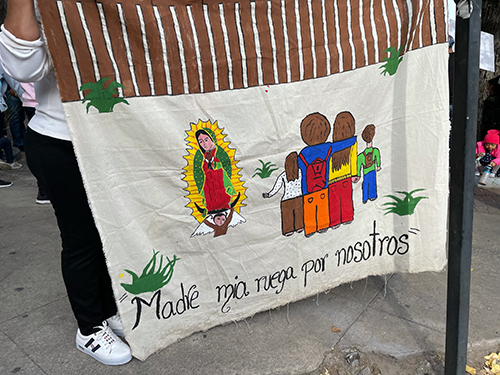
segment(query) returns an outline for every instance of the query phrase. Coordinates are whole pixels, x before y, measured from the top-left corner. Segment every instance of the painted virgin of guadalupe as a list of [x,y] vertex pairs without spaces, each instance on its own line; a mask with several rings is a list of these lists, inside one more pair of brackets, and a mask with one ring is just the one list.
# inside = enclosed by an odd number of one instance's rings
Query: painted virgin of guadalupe
[[200,149],[195,153],[193,171],[195,181],[198,191],[204,199],[205,208],[197,206],[198,210],[202,213],[204,217],[208,214],[212,214],[233,208],[237,200],[236,191],[231,182],[232,168],[232,164],[229,156],[225,150],[217,145],[215,133],[210,128],[201,128],[195,134]]

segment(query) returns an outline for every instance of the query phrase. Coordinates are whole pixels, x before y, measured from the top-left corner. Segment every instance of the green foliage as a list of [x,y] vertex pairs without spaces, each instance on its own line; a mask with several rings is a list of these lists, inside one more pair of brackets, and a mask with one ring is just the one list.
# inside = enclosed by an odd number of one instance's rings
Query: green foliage
[[396,193],[404,195],[404,199],[399,198],[393,195],[387,195],[386,197],[393,199],[395,201],[389,202],[383,204],[389,207],[385,207],[386,212],[385,215],[390,213],[394,213],[400,216],[411,215],[413,214],[417,204],[423,199],[428,199],[428,197],[418,196],[420,197],[414,197],[413,194],[419,191],[423,191],[426,189],[416,189],[410,192],[399,191]]
[[388,52],[390,55],[390,57],[384,57],[383,59],[386,63],[379,68],[384,69],[381,74],[385,76],[388,72],[392,77],[397,71],[398,67],[404,57],[400,56],[405,46],[404,43],[397,51],[395,47],[390,47],[385,50],[384,53]]
[[157,270],[155,270],[158,252],[153,250],[153,257],[146,266],[140,276],[138,276],[131,270],[124,270],[132,276],[132,284],[126,284],[122,283],[121,285],[126,291],[135,295],[147,292],[154,292],[168,284],[172,277],[175,264],[179,259],[175,254],[172,260],[165,256],[167,263],[163,268],[163,257],[161,254],[159,265]]
[[84,97],[83,103],[90,101],[87,103],[86,112],[88,113],[90,107],[93,106],[100,112],[98,113],[112,112],[115,105],[121,103],[130,104],[125,99],[117,96],[117,88],[124,88],[123,85],[115,81],[110,82],[108,86],[104,89],[104,84],[111,78],[105,77],[96,82],[89,82],[84,84],[80,87],[80,91],[90,89],[91,91]]
[[[265,163],[261,160],[259,158],[259,162],[261,163],[261,168],[256,168],[255,171],[254,176],[253,174],[252,179],[256,175],[257,175],[262,179],[270,177],[272,173],[278,169],[275,164],[273,164],[270,162]],[[277,168],[272,168],[275,167]]]

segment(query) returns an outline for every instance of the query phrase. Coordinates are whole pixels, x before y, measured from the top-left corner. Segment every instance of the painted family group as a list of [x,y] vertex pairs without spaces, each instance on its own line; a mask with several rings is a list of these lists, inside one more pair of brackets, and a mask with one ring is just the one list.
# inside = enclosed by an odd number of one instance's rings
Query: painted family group
[[287,236],[304,231],[306,238],[316,233],[325,233],[329,228],[336,229],[342,224],[350,224],[354,220],[353,183],[357,183],[362,177],[362,200],[364,204],[377,198],[377,183],[376,174],[381,168],[380,150],[372,145],[376,127],[372,124],[365,127],[361,135],[367,146],[361,153],[357,154],[357,138],[355,134],[355,119],[350,112],[344,111],[337,115],[333,125],[332,142],[328,141],[332,128],[328,119],[320,113],[311,113],[303,119],[300,126],[301,136],[307,146],[298,153],[292,151],[285,159],[285,171],[278,176],[272,189],[263,195],[264,199],[272,197],[283,187],[284,191],[281,203],[282,234]]

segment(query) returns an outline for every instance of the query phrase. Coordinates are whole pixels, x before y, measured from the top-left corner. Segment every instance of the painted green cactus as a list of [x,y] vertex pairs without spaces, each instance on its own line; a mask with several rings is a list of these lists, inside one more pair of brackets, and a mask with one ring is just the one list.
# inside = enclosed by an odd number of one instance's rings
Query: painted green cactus
[[80,87],[80,91],[89,89],[91,91],[83,98],[83,103],[87,102],[86,113],[88,113],[90,107],[93,106],[101,113],[112,112],[115,105],[121,103],[130,104],[125,99],[117,96],[117,88],[124,88],[123,85],[115,81],[110,82],[108,86],[104,89],[104,84],[111,78],[105,77],[96,82],[89,82],[84,84]]
[[158,252],[153,250],[153,256],[149,262],[143,270],[142,274],[138,276],[132,271],[128,270],[124,270],[132,276],[132,284],[127,284],[121,283],[121,286],[128,292],[135,295],[147,292],[154,292],[158,290],[169,283],[173,274],[175,264],[179,259],[175,254],[172,260],[165,256],[167,263],[163,268],[163,256],[159,255],[160,259],[158,269],[155,271]]
[[261,160],[259,159],[260,164],[261,162],[261,167],[255,169],[255,172],[252,178],[256,176],[257,175],[262,179],[270,177],[272,173],[278,169],[275,164],[274,164],[270,162],[265,163]]
[[403,59],[403,56],[400,56],[405,46],[404,43],[397,51],[395,47],[390,47],[385,50],[384,49],[384,53],[388,53],[391,55],[388,57],[384,57],[383,60],[386,63],[379,68],[383,69],[382,74],[385,76],[388,72],[391,76],[396,73],[400,63]]
[[383,206],[389,206],[385,208],[385,215],[392,213],[396,214],[400,216],[411,215],[413,214],[418,203],[423,199],[428,199],[428,197],[421,196],[417,197],[414,197],[413,194],[419,191],[423,191],[426,189],[416,189],[410,192],[397,191],[398,194],[402,194],[404,196],[404,200],[393,195],[387,195],[386,198],[392,198],[394,201],[384,203]]

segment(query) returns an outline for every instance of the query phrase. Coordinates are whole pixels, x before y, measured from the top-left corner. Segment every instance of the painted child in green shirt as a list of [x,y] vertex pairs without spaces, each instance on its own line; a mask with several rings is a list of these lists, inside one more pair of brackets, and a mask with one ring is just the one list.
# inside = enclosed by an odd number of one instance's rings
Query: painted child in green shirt
[[377,193],[376,172],[381,170],[381,161],[379,149],[372,146],[372,142],[375,134],[375,126],[372,124],[366,126],[362,133],[362,138],[366,143],[366,147],[364,151],[358,155],[357,164],[357,171],[358,177],[353,178],[353,182],[357,183],[359,180],[361,175],[361,171],[363,171],[363,177],[362,188],[363,198],[362,200],[364,204],[369,200],[375,200],[377,197]]

